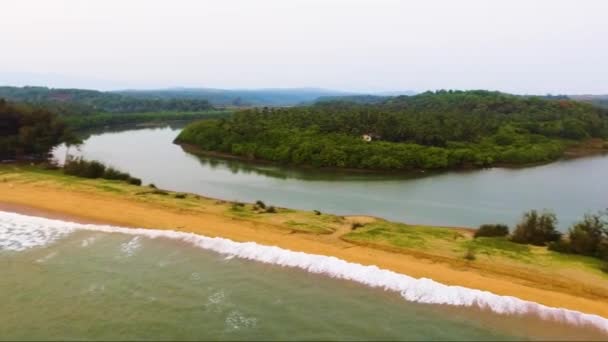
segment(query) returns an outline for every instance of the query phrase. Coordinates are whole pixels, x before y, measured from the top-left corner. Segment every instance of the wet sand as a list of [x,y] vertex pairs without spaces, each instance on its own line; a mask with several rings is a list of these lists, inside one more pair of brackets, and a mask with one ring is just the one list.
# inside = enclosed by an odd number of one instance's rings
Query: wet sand
[[435,261],[410,255],[351,244],[340,239],[341,232],[326,235],[298,234],[247,219],[230,217],[211,207],[203,212],[190,210],[157,203],[149,203],[102,192],[94,193],[70,189],[68,185],[63,188],[36,183],[32,184],[0,182],[0,210],[85,223],[102,223],[128,227],[163,229],[191,232],[213,237],[224,237],[240,242],[254,241],[261,244],[272,245],[291,250],[337,257],[352,262],[377,266],[415,277],[425,277],[450,285],[457,285],[489,291],[501,295],[508,295],[554,307],[561,307],[608,317],[608,301],[604,298],[591,298],[587,295],[577,295],[580,286],[574,286],[567,292],[557,288],[551,291],[551,284],[541,284],[528,281],[515,281],[510,277],[493,274],[477,269],[461,269],[447,263]]

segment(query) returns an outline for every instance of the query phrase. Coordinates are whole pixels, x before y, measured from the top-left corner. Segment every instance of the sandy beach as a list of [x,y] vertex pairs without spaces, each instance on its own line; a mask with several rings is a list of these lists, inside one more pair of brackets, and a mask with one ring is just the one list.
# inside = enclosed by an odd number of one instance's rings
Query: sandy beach
[[[20,182],[5,178],[0,183],[0,210],[85,223],[103,223],[121,226],[176,230],[196,233],[211,237],[224,237],[240,242],[253,241],[261,244],[277,246],[290,250],[331,256],[366,265],[374,265],[415,277],[425,277],[450,285],[457,285],[489,291],[497,294],[514,296],[554,307],[561,307],[608,317],[608,297],[597,292],[588,291],[584,282],[574,283],[570,286],[563,286],[557,278],[553,284],[549,278],[536,280],[511,276],[506,272],[498,273],[482,267],[465,267],[462,262],[411,255],[350,243],[340,238],[347,230],[344,226],[330,234],[308,234],[291,231],[271,222],[262,223],[247,218],[231,217],[224,214],[227,203],[220,201],[194,196],[202,202],[198,208],[176,207],[169,200],[155,201],[144,199],[139,200],[112,192],[90,191],[67,184],[62,185],[46,181]],[[365,221],[372,218],[347,216],[347,220]]]

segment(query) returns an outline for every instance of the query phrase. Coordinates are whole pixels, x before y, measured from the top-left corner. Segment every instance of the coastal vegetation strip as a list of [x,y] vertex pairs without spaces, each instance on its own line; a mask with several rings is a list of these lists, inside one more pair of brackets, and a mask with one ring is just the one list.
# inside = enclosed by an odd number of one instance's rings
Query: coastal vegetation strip
[[62,118],[71,128],[77,130],[116,125],[146,123],[155,123],[171,121],[192,121],[206,119],[219,119],[229,117],[233,112],[229,110],[215,110],[195,111],[190,112],[170,111],[147,112],[133,113],[98,113],[85,116],[77,115],[66,116]]
[[228,110],[218,110],[212,109],[193,112],[180,112],[174,111],[135,113],[115,113],[109,112],[86,115],[82,114],[60,115],[46,107],[22,103],[12,103],[0,98],[0,160],[25,159],[46,160],[52,148],[62,143],[70,145],[80,144],[80,135],[75,132],[87,129],[112,125],[143,123],[154,123],[179,120],[190,121],[214,118],[215,119],[228,117],[233,113]]
[[[549,250],[545,247],[517,244],[504,237],[473,237],[474,230],[401,224],[368,217],[344,217],[326,214],[321,211],[309,212],[273,207],[261,200],[257,203],[243,203],[223,201],[192,194],[177,193],[158,189],[154,186],[136,186],[115,180],[79,178],[64,174],[60,171],[28,166],[2,165],[0,169],[0,202],[28,206],[88,219],[122,225],[196,232],[210,236],[221,236],[240,241],[252,241],[310,253],[330,255],[365,264],[373,264],[417,277],[428,277],[444,283],[488,290],[500,294],[511,295],[553,306],[560,306],[608,316],[608,275],[600,271],[601,263],[599,259],[578,255],[566,255]],[[467,253],[473,247],[475,251],[475,258],[467,258]]]
[[193,123],[184,129],[176,139],[177,143],[194,145],[203,150],[230,154],[252,160],[265,160],[285,164],[340,168],[385,170],[446,169],[481,167],[496,165],[520,165],[553,161],[564,156],[567,150],[591,139],[599,140],[600,150],[608,151],[608,111],[588,104],[569,100],[518,96],[495,92],[479,91],[441,91],[390,98],[378,103],[364,104],[345,101],[325,101],[314,105],[288,108],[254,109],[237,112],[231,118]]

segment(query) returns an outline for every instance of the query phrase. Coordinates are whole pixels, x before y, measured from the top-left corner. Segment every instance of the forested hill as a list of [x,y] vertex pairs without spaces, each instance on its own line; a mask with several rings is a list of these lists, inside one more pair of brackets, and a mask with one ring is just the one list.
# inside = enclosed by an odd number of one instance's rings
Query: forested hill
[[42,87],[0,87],[0,97],[10,101],[23,102],[44,108],[50,111],[66,115],[84,115],[102,113],[125,113],[169,111],[201,111],[208,110],[213,108],[207,100],[201,99],[143,99],[115,93],[78,89],[57,89]]
[[202,88],[174,88],[170,89],[148,90],[130,90],[118,91],[115,93],[145,99],[204,99],[208,100],[215,106],[243,107],[260,106],[292,106],[307,103],[311,103],[324,96],[345,96],[354,95],[354,93],[312,88],[259,89],[224,89]]
[[597,106],[602,107],[608,109],[608,95],[571,95],[573,96],[569,96],[569,98],[580,101],[588,102]]
[[[361,104],[345,101],[320,102],[312,106],[288,108],[246,110],[239,112],[229,119],[201,122],[189,125],[175,141],[199,146],[204,150],[228,153],[251,159],[261,159],[290,164],[326,167],[396,170],[400,169],[435,169],[543,162],[559,158],[572,143],[589,138],[605,139],[608,135],[608,111],[583,103],[564,99],[556,100],[537,97],[524,97],[489,91],[438,91],[412,96],[393,97],[376,104]],[[362,135],[369,135],[373,141],[365,142]]]

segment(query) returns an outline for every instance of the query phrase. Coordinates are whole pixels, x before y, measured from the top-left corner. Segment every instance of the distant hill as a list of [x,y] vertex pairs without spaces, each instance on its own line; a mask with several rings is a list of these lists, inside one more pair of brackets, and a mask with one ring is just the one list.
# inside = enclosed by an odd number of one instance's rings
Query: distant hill
[[113,93],[144,99],[205,99],[216,106],[292,106],[316,101],[319,97],[336,96],[347,96],[354,95],[357,93],[311,88],[259,89],[225,89],[203,88],[169,88],[171,89],[147,90],[128,90],[116,91]]
[[338,102],[346,102],[358,104],[377,104],[382,103],[386,101],[393,96],[364,95],[352,95],[350,96],[324,96],[317,99],[315,103]]
[[569,98],[579,101],[587,102],[603,108],[608,108],[608,95],[570,95]]
[[204,151],[220,152],[249,160],[264,160],[285,164],[335,168],[397,170],[465,168],[504,165],[519,165],[551,161],[562,157],[568,148],[591,138],[603,149],[608,149],[608,142],[602,141],[608,138],[608,111],[583,102],[566,99],[551,99],[535,96],[520,96],[482,90],[468,91],[444,91],[427,92],[413,96],[379,97],[371,96],[353,96],[318,102],[313,105],[285,108],[251,109],[237,112],[228,119],[203,121],[191,124],[182,131],[175,142],[196,146]]
[[115,93],[92,90],[74,89],[60,89],[41,87],[0,87],[0,97],[10,101],[27,103],[47,109],[60,114],[69,115],[84,115],[98,113],[127,113],[161,111],[197,111],[208,110],[213,108],[207,99],[144,99]]

